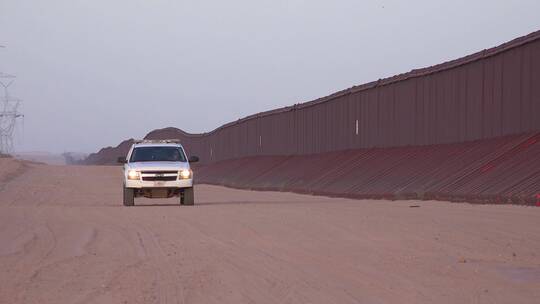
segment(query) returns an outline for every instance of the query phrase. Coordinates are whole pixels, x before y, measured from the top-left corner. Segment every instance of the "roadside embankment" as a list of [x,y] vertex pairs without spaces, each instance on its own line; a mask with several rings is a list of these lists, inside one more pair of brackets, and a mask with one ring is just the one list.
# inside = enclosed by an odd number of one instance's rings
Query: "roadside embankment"
[[466,143],[417,147],[361,149],[300,156],[261,156],[222,161],[197,167],[195,173],[196,180],[200,183],[213,184],[245,189],[286,191],[343,197],[381,199],[430,199],[479,203],[537,205],[540,191],[540,133],[534,133]]
[[21,174],[26,170],[27,166],[25,161],[19,160],[9,157],[2,157],[0,160],[0,192],[6,184]]

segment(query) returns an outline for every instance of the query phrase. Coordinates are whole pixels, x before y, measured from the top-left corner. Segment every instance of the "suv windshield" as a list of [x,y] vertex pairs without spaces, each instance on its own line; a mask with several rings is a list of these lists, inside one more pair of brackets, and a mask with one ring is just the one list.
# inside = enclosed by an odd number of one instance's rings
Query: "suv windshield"
[[142,162],[161,161],[182,162],[186,162],[186,158],[182,150],[178,147],[166,147],[154,146],[152,147],[138,147],[133,150],[130,160],[130,162]]

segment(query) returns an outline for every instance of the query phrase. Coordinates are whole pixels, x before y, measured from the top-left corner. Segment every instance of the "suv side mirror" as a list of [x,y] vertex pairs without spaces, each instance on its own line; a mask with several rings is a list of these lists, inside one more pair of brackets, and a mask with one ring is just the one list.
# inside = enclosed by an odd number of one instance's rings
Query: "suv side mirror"
[[188,160],[189,160],[190,163],[198,162],[199,161],[199,157],[195,156],[190,156]]
[[123,164],[127,163],[127,161],[126,157],[118,157],[117,162]]

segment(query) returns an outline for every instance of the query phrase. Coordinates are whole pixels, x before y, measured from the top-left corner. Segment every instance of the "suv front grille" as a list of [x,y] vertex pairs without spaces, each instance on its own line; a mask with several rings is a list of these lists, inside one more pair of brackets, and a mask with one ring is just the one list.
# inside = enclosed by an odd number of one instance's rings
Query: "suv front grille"
[[177,180],[177,176],[143,176],[142,179],[144,181],[173,181]]
[[141,171],[141,177],[143,181],[173,181],[177,180],[178,175],[178,171]]

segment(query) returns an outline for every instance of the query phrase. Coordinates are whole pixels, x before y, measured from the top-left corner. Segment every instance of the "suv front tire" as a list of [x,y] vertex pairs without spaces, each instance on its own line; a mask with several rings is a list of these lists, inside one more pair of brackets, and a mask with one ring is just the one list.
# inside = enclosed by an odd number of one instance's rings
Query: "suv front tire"
[[134,189],[123,187],[123,205],[126,206],[134,206]]
[[180,196],[180,204],[183,205],[194,205],[194,191],[193,187],[189,187],[191,188],[185,188]]

